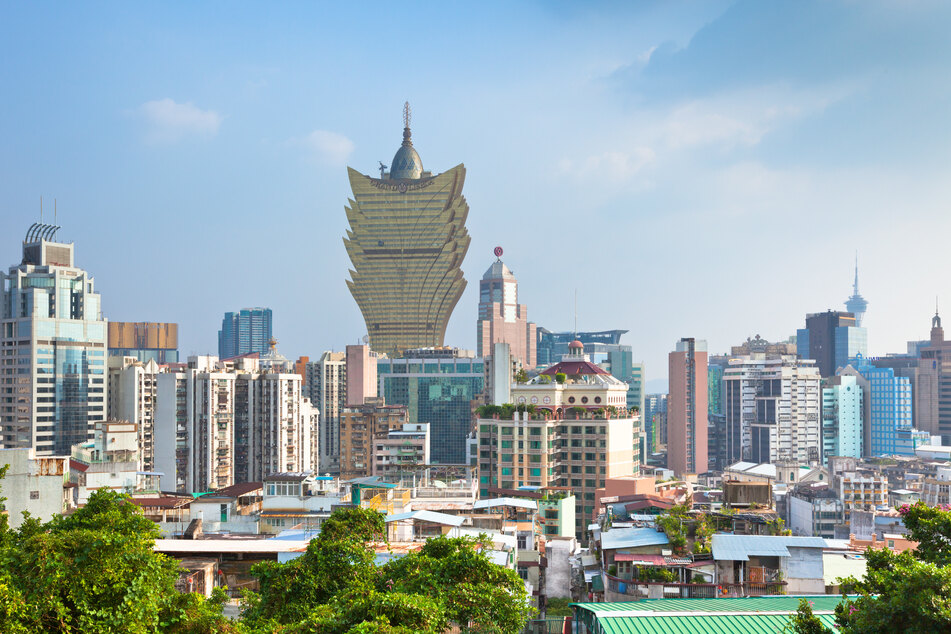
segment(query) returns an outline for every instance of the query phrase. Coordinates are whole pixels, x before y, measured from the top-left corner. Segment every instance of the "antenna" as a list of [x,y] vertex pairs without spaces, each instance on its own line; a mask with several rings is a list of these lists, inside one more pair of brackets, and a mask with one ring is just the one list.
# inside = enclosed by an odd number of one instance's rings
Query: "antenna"
[[57,220],[57,200],[58,199],[54,198],[54,225],[56,224]]
[[577,289],[576,287],[574,297],[574,329],[575,337],[579,336],[578,335],[577,324]]
[[40,222],[42,225],[43,215],[43,198],[41,194],[40,199]]
[[412,113],[410,105],[408,101],[404,102],[403,114],[403,118],[404,128],[410,128],[411,120]]

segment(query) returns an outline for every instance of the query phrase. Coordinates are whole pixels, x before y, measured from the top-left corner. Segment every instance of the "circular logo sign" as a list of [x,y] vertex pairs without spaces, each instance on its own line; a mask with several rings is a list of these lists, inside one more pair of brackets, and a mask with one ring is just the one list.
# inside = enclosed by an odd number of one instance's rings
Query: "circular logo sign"
[[497,257],[501,257],[503,253],[503,251],[502,247],[498,246],[497,245],[494,249],[494,255]]

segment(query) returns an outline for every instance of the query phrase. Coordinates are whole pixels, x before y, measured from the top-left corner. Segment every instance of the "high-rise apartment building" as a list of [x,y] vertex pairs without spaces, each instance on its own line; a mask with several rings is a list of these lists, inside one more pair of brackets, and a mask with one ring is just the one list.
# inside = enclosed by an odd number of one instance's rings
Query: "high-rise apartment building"
[[220,359],[228,359],[247,354],[255,353],[264,354],[269,350],[269,343],[272,338],[272,310],[268,308],[255,307],[242,309],[237,312],[229,312],[224,315],[221,329],[218,334],[218,353]]
[[856,376],[840,375],[822,380],[822,458],[825,465],[829,456],[845,456],[861,458],[863,450],[864,394]]
[[675,351],[669,353],[669,393],[667,407],[667,467],[680,476],[690,473],[702,473],[708,470],[707,452],[708,448],[708,401],[707,358],[706,341],[683,337],[676,345]]
[[[639,418],[626,410],[627,385],[587,359],[579,342],[564,361],[549,368],[526,384],[513,384],[511,390],[516,405],[525,408],[525,412],[515,412],[513,419],[479,418],[477,424],[480,495],[487,496],[492,488],[509,490],[524,486],[545,488],[552,487],[570,488],[576,499],[575,535],[582,537],[588,524],[595,519],[598,505],[597,488],[604,488],[606,478],[639,475],[638,449],[633,440],[639,436]],[[534,412],[527,412],[528,405],[534,406]],[[566,375],[561,383],[557,378],[560,374]]]
[[830,310],[824,313],[808,314],[806,320],[806,328],[797,330],[797,353],[801,359],[814,359],[822,377],[829,377],[835,375],[837,369],[844,367],[857,357],[867,355],[867,331],[857,325],[855,317],[852,313],[839,312]]
[[137,441],[144,471],[154,472],[154,420],[158,391],[158,376],[161,369],[154,359],[143,362],[128,356],[110,356],[108,360],[108,399],[107,414],[109,420],[120,421],[127,421],[136,425]]
[[474,353],[453,348],[407,350],[403,358],[378,360],[379,393],[389,405],[404,405],[408,412],[408,423],[429,423],[432,446],[432,461],[436,464],[465,464],[467,440],[472,428],[473,412],[485,388],[484,360],[480,357],[466,356]]
[[94,278],[74,264],[74,244],[55,241],[57,226],[34,223],[29,229],[23,242],[22,260],[0,276],[0,446],[7,448],[34,448],[36,455],[69,455],[73,445],[92,440],[95,424],[106,419],[106,391],[107,323],[102,317],[99,294],[94,291]]
[[462,164],[435,176],[425,170],[411,140],[409,108],[407,103],[404,112],[403,143],[394,156],[389,173],[381,163],[380,179],[347,168],[353,196],[345,210],[350,227],[343,241],[353,266],[347,284],[364,317],[371,349],[394,357],[409,349],[443,345],[448,321],[466,286],[461,266],[471,241],[465,226],[468,206],[462,194],[466,171]]
[[321,472],[335,473],[339,467],[339,432],[340,414],[346,406],[348,389],[347,382],[347,357],[346,352],[325,351],[317,362],[308,362],[305,369],[304,394],[320,412],[320,448],[319,463]]
[[[340,418],[340,478],[344,480],[389,473],[390,460],[389,439],[390,432],[402,431],[408,423],[406,406],[400,405],[386,405],[380,398],[369,398],[358,406],[348,407],[342,411]],[[405,453],[407,458],[406,467],[428,464],[420,461],[412,437],[407,437],[408,443]],[[423,432],[425,439],[425,456],[422,460],[429,460],[428,427]]]
[[318,412],[302,394],[301,378],[298,374],[260,371],[256,359],[246,359],[236,365],[220,361],[215,357],[190,357],[187,368],[172,368],[157,375],[158,384],[154,420],[154,446],[156,469],[162,473],[161,489],[188,492],[216,490],[241,482],[262,480],[267,473],[308,471],[316,468]]
[[[480,281],[480,299],[478,309],[477,334],[477,356],[484,357],[491,355],[493,345],[497,343],[507,343],[510,347],[510,352],[527,370],[536,366],[536,348],[537,344],[536,325],[527,321],[527,306],[518,303],[518,283],[514,275],[499,257],[487,270]],[[497,247],[495,252],[501,257],[501,248]]]
[[945,444],[951,443],[951,341],[945,341],[940,315],[936,312],[932,320],[930,341],[927,346],[920,348],[920,356],[917,369],[916,382],[913,387],[915,402],[915,427],[932,435],[940,435]]
[[812,360],[802,360],[790,355],[772,355],[755,354],[731,359],[723,374],[725,423],[724,438],[727,465],[737,461],[768,463],[783,461],[794,461],[802,463],[819,460],[821,455],[821,397],[819,372]]
[[134,357],[137,361],[146,362],[152,360],[160,364],[179,362],[178,343],[178,325],[174,323],[128,322],[108,322],[108,348],[109,356],[124,357]]

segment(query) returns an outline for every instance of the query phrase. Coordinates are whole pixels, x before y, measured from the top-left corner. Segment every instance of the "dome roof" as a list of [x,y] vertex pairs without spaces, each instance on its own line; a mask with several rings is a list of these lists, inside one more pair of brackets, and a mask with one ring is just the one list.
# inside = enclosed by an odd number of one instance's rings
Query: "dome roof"
[[577,340],[575,340],[568,344],[568,348],[571,349],[583,349],[584,347],[583,343],[579,340],[575,339]]
[[401,146],[397,151],[391,163],[390,179],[418,179],[422,176],[423,166],[420,158],[412,144],[410,127],[405,127],[403,133],[403,142]]

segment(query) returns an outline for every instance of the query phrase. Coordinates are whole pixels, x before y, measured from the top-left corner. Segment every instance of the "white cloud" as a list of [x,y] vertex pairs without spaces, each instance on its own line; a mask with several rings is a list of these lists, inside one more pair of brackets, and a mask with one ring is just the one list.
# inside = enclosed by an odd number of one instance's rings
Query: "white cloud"
[[628,181],[654,160],[655,155],[653,150],[648,147],[636,147],[630,151],[611,150],[585,157],[580,160],[562,159],[559,163],[560,171],[565,174],[586,178],[595,175],[601,176],[612,182],[619,183]]
[[190,102],[178,103],[169,98],[145,102],[138,109],[138,113],[146,123],[146,140],[152,143],[173,143],[190,136],[210,137],[216,135],[223,117],[214,110],[202,110]]
[[315,130],[305,137],[298,139],[292,139],[291,143],[302,146],[309,150],[318,161],[330,165],[344,165],[355,148],[353,141],[341,134],[324,130]]

